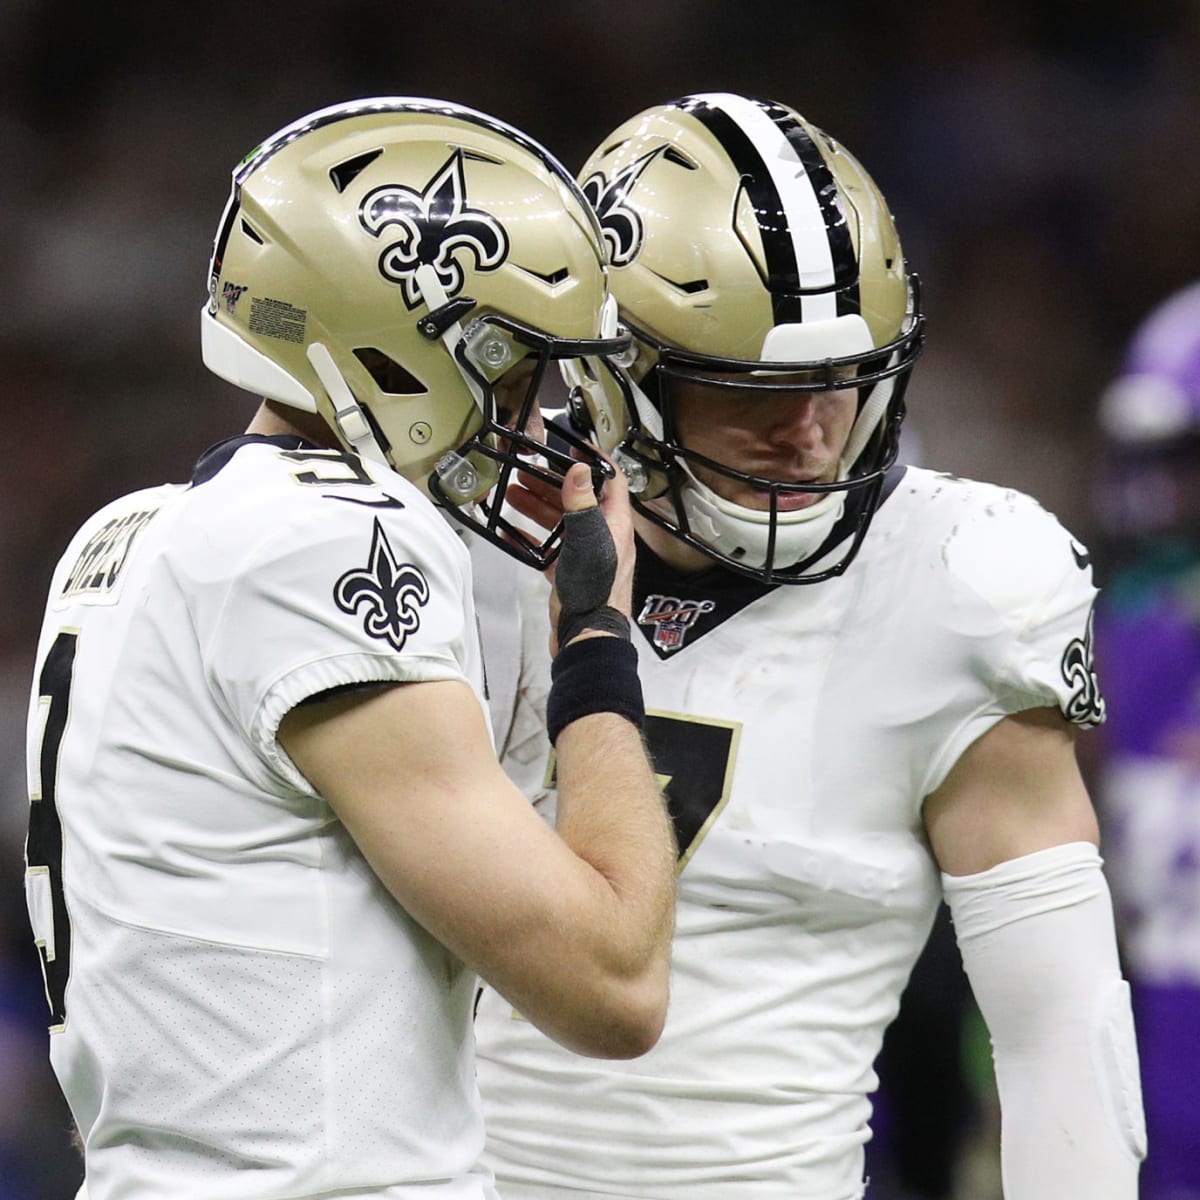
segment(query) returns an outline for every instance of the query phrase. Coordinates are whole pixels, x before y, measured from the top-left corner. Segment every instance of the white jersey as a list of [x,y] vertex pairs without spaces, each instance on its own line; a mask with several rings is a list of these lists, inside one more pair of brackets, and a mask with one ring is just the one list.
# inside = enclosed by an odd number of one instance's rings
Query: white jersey
[[655,559],[639,559],[635,633],[648,712],[647,739],[679,832],[682,862],[669,1010],[662,1040],[643,1058],[615,1063],[574,1056],[544,1037],[492,991],[485,991],[478,1013],[479,1070],[488,1126],[489,1158],[505,1198],[613,1196],[676,1200],[852,1200],[863,1195],[863,1161],[877,1053],[940,899],[939,874],[922,829],[922,802],[943,780],[964,749],[1002,717],[1035,706],[1056,706],[1077,724],[1093,724],[1104,715],[1091,669],[1090,615],[1094,592],[1086,552],[1037,503],[1018,493],[910,468],[893,487],[847,574],[821,584],[768,588],[719,569],[689,576],[671,572]]
[[483,698],[468,553],[432,504],[393,472],[292,438],[245,437],[222,444],[202,459],[192,484],[143,491],[109,505],[82,527],[54,574],[37,663],[29,732],[31,814],[27,884],[31,922],[43,953],[52,1018],[51,1060],[86,1143],[89,1200],[279,1200],[313,1196],[485,1200],[495,1192],[478,1162],[483,1140],[469,1028],[476,979],[390,897],[331,810],[275,740],[280,721],[292,707],[329,690],[379,682],[464,680]]
[[536,796],[546,777],[548,751],[545,712],[550,682],[548,666],[549,636],[547,582],[537,570],[517,569],[512,558],[490,543],[476,536],[469,540],[472,561],[476,610],[484,651],[485,679],[494,740],[507,774],[528,796]]

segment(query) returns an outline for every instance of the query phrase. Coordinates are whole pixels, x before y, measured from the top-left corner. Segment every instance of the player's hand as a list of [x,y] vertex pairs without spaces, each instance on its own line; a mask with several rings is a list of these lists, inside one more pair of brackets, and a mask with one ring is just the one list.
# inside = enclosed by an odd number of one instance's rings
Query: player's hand
[[[594,493],[591,467],[579,462],[567,472],[559,496],[564,527],[562,552],[547,574],[553,583],[550,605],[552,654],[579,636],[629,636],[635,551],[632,514],[627,484],[621,471],[604,483],[599,504]],[[555,505],[544,490],[540,502],[550,511]]]
[[536,525],[548,532],[553,530],[563,515],[564,507],[561,488],[533,473],[518,468],[515,480],[510,482],[505,497],[508,504]]

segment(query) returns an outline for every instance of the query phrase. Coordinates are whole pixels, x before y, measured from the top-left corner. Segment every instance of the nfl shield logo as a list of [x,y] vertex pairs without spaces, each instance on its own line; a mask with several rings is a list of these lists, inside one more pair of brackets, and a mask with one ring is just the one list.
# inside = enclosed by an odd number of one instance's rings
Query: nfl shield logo
[[247,290],[247,286],[234,284],[227,282],[224,284],[222,296],[226,308],[230,313],[234,312],[236,306],[241,297]]
[[710,600],[682,600],[676,597],[655,594],[647,596],[637,623],[653,627],[653,644],[663,652],[673,651],[682,646],[688,632],[700,615],[713,611],[715,604]]

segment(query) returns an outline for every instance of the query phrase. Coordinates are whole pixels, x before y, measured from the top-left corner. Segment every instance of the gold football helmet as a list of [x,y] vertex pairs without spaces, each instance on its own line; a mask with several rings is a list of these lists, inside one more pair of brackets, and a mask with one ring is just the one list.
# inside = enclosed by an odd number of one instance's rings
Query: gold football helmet
[[322,416],[346,448],[394,469],[422,487],[452,516],[531,565],[545,566],[558,551],[558,530],[536,547],[521,537],[514,544],[502,506],[505,485],[517,463],[557,480],[573,459],[539,439],[536,395],[549,361],[614,353],[629,344],[629,336],[617,337],[616,304],[609,295],[599,225],[572,178],[546,150],[515,129],[478,111],[435,100],[389,97],[361,100],[312,113],[274,134],[235,168],[231,194],[215,239],[202,331],[203,361],[221,377],[264,397]]
[[[856,159],[819,129],[786,106],[731,94],[702,94],[652,108],[624,123],[600,144],[578,178],[596,211],[610,254],[613,293],[636,340],[636,355],[624,359],[625,371],[590,361],[567,367],[572,423],[615,457],[631,478],[637,507],[646,517],[735,571],[772,583],[807,583],[842,573],[853,559],[882,496],[885,474],[896,460],[906,381],[924,342],[917,280],[908,270],[893,220],[882,195]],[[858,408],[836,482],[808,485],[750,475],[691,450],[675,435],[671,384],[770,392],[855,389]],[[769,493],[769,511],[757,511],[728,502],[695,477],[696,464]],[[807,492],[821,497],[806,506],[780,504],[780,497]]]

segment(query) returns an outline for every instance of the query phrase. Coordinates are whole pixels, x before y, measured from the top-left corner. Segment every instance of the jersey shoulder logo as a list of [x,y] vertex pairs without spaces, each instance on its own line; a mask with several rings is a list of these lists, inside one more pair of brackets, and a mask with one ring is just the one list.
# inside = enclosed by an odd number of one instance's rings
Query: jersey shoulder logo
[[336,582],[332,596],[339,609],[351,615],[363,608],[363,629],[370,637],[386,641],[398,652],[403,647],[408,637],[420,627],[419,608],[428,602],[430,593],[427,578],[414,564],[400,563],[388,541],[380,521],[375,518],[368,567],[345,572]]
[[1096,726],[1104,721],[1106,714],[1106,704],[1101,694],[1094,666],[1093,649],[1094,609],[1089,615],[1084,635],[1069,642],[1064,652],[1060,668],[1064,681],[1074,689],[1069,701],[1064,710],[1065,717],[1073,723],[1086,727]]
[[682,646],[689,631],[701,615],[712,612],[716,606],[712,600],[682,600],[677,597],[658,594],[647,595],[640,614],[637,619],[638,623],[652,628],[654,646],[664,652],[674,651]]
[[658,147],[622,169],[610,180],[598,171],[589,176],[581,185],[581,189],[596,213],[605,242],[609,250],[611,265],[619,267],[628,265],[640,251],[644,238],[643,224],[637,211],[627,205],[626,200],[647,166],[663,151],[664,147]]
[[407,308],[414,309],[424,300],[414,274],[421,265],[431,265],[450,298],[461,292],[465,278],[463,266],[455,256],[460,251],[472,255],[476,271],[495,271],[509,256],[509,238],[504,228],[492,214],[468,206],[462,150],[457,148],[421,191],[397,184],[379,186],[365,196],[359,210],[360,223],[375,238],[396,235],[382,250],[378,264],[382,277],[398,285]]

